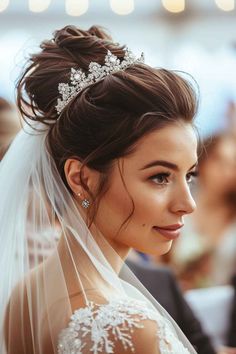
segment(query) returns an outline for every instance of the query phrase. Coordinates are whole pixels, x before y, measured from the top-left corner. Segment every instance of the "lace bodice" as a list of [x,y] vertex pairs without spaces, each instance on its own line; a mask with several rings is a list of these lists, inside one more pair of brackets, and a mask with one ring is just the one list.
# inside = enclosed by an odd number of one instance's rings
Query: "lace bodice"
[[59,336],[58,347],[58,354],[80,354],[91,353],[95,354],[108,353],[114,353],[114,348],[117,341],[119,341],[127,352],[135,352],[135,346],[132,340],[132,333],[137,329],[141,331],[144,327],[143,320],[149,320],[157,322],[157,332],[156,330],[157,341],[154,345],[159,342],[159,350],[161,354],[190,354],[189,352],[178,339],[165,319],[157,312],[148,307],[145,302],[125,298],[125,299],[114,300],[106,304],[100,305],[90,302],[88,306],[75,311],[70,320],[69,325],[66,329],[62,330]]

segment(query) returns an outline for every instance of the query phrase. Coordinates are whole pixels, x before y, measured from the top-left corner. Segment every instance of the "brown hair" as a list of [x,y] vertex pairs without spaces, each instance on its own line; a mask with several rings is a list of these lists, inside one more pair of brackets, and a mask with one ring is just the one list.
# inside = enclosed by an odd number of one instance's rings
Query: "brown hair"
[[105,77],[102,81],[85,88],[67,105],[58,118],[55,106],[59,97],[57,84],[70,82],[70,68],[81,69],[87,72],[90,62],[94,61],[104,66],[104,57],[109,50],[121,60],[124,58],[124,47],[112,41],[110,36],[98,26],[91,27],[87,32],[72,26],[66,26],[60,30],[56,31],[53,38],[41,44],[41,52],[30,57],[30,64],[19,81],[18,86],[18,105],[23,117],[43,122],[47,124],[54,123],[50,127],[48,138],[49,147],[63,181],[67,185],[64,170],[65,161],[72,156],[76,157],[89,167],[100,172],[101,177],[96,197],[95,210],[98,205],[99,199],[106,189],[108,173],[114,160],[129,153],[134,147],[136,142],[147,133],[160,128],[171,122],[182,121],[192,123],[196,111],[197,103],[195,92],[190,83],[178,74],[172,71],[163,69],[155,69],[145,64],[136,64],[128,68]]

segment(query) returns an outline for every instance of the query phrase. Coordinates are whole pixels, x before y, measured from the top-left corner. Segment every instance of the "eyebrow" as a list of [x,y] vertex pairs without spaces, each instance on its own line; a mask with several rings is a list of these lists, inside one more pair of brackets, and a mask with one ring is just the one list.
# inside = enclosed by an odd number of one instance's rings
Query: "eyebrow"
[[[149,163],[140,169],[142,170],[150,168],[156,166],[161,166],[169,168],[175,171],[178,171],[179,169],[177,165],[173,163],[163,160],[157,160],[153,161]],[[197,162],[192,166],[191,166],[189,170],[193,169],[195,166],[196,168]]]

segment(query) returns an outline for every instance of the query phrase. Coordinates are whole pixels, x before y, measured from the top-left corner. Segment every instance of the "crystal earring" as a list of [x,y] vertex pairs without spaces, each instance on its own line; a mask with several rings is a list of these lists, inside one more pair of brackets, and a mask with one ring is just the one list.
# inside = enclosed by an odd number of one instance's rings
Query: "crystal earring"
[[[90,201],[89,200],[85,198],[86,199],[83,199],[81,203],[82,207],[86,209],[89,208],[90,204]],[[77,193],[79,194],[77,195],[81,197],[81,193]]]
[[85,209],[89,208],[90,204],[90,201],[86,199],[84,199],[81,204],[84,209],[85,207]]

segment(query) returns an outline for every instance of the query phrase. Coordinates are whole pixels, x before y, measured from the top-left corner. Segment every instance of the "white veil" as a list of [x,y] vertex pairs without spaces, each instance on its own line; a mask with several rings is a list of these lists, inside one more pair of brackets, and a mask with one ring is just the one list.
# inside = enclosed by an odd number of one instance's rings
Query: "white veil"
[[[68,325],[69,318],[72,314],[74,301],[79,298],[83,307],[92,299],[101,299],[108,301],[115,296],[120,297],[130,297],[144,300],[171,321],[179,338],[192,354],[196,352],[175,323],[158,303],[139,282],[101,235],[91,234],[83,219],[73,198],[61,179],[51,155],[48,147],[47,138],[49,128],[41,123],[36,122],[33,127],[26,125],[16,137],[0,165],[0,242],[1,246],[0,269],[0,282],[1,286],[0,303],[0,318],[1,322],[0,343],[0,350],[1,354],[12,353],[57,353],[58,332]],[[120,263],[121,270],[119,274],[113,268],[113,261]]]

